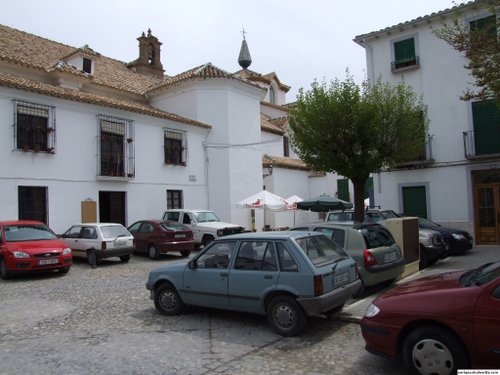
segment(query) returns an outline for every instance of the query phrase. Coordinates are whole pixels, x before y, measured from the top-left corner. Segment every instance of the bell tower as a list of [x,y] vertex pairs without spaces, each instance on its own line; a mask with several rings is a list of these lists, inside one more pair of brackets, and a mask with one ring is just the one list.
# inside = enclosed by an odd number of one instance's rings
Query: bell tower
[[146,36],[144,33],[137,39],[139,42],[139,58],[127,65],[138,73],[151,76],[156,78],[163,79],[164,70],[160,59],[161,53],[160,46],[162,45],[155,36],[153,36],[149,28]]

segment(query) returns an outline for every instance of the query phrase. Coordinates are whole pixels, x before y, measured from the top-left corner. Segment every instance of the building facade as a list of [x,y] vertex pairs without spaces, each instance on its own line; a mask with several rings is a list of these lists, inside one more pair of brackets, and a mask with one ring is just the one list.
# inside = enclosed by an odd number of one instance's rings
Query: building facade
[[380,74],[383,80],[394,84],[403,79],[417,94],[422,95],[427,106],[430,122],[427,138],[427,146],[417,160],[373,176],[375,204],[384,208],[426,217],[436,222],[463,229],[473,233],[477,244],[500,244],[500,114],[492,101],[468,102],[459,99],[471,82],[472,78],[464,67],[467,63],[465,57],[433,34],[433,30],[441,28],[459,14],[461,22],[468,27],[476,21],[493,17],[489,11],[476,2],[469,3],[355,37],[354,41],[365,49],[368,77],[373,82]]

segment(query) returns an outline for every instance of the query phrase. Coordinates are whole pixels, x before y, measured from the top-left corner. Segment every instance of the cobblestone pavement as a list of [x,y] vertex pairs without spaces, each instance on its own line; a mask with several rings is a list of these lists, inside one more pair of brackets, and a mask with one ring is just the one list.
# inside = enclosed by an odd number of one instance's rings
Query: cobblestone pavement
[[67,275],[52,273],[23,275],[8,281],[0,280],[0,374],[131,374],[282,374],[404,374],[401,364],[366,353],[358,325],[333,319],[312,319],[302,334],[293,338],[285,338],[273,333],[264,316],[190,307],[185,314],[173,317],[163,316],[156,312],[145,286],[149,270],[184,260],[176,255],[164,256],[158,262],[136,254],[128,264],[110,259],[94,270],[85,262],[77,259]]

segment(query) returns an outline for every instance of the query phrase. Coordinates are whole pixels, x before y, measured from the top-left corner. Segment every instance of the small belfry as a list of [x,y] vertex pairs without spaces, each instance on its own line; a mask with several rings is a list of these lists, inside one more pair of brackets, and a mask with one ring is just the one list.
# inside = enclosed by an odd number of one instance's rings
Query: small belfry
[[251,65],[252,61],[249,50],[246,40],[245,36],[246,32],[245,33],[244,27],[242,31],[243,39],[238,60],[239,65],[244,69],[246,69]]
[[162,45],[155,36],[153,36],[149,28],[146,36],[144,32],[137,40],[139,41],[139,58],[136,60],[128,64],[128,67],[133,69],[139,73],[155,77],[156,78],[163,79],[164,70],[160,59],[161,53],[160,46]]

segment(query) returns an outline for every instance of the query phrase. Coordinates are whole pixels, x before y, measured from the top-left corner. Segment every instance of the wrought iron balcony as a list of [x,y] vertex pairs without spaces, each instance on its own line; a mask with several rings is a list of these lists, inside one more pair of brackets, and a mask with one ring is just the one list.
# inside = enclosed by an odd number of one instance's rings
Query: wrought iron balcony
[[396,71],[408,69],[416,68],[420,67],[419,58],[419,56],[414,56],[407,58],[398,60],[391,62],[391,71]]
[[466,158],[485,158],[500,154],[500,127],[495,127],[495,128],[473,131],[463,132],[464,148]]
[[432,136],[428,134],[427,136],[425,148],[423,149],[415,159],[408,161],[404,163],[401,163],[396,166],[397,169],[408,169],[423,168],[426,166],[434,163],[432,148]]

